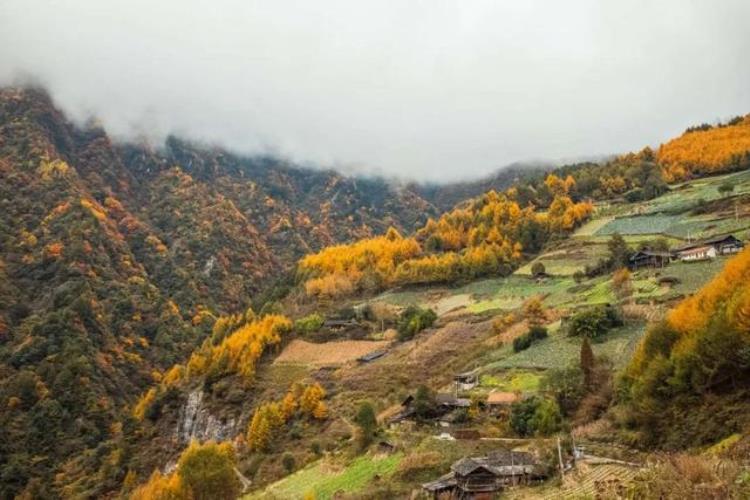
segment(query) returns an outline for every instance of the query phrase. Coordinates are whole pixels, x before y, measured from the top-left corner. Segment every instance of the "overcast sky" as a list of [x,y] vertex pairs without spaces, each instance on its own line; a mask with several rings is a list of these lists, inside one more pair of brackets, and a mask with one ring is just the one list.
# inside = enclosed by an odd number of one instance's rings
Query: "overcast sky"
[[692,124],[750,112],[750,0],[578,1],[415,1],[157,0],[0,0],[0,84],[32,79],[46,86],[59,105],[79,121],[96,115],[111,134],[124,138],[146,135],[159,139],[170,133],[217,143],[243,153],[276,153],[298,161],[435,182],[481,176],[506,163],[534,159],[564,159],[628,151],[665,140]]

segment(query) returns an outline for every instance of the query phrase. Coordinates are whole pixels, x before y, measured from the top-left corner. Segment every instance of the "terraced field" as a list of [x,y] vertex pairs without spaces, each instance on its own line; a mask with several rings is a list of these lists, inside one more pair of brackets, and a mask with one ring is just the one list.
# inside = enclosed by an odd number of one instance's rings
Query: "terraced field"
[[[549,337],[534,344],[529,348],[518,353],[513,352],[512,346],[508,345],[489,353],[483,361],[483,371],[489,371],[503,369],[523,369],[532,370],[557,369],[564,368],[577,360],[580,354],[581,339],[568,337],[563,331],[551,329]],[[610,359],[618,367],[624,365],[635,348],[645,329],[645,323],[632,323],[620,328],[612,330],[600,341],[592,344],[592,349],[597,357],[604,355]]]
[[699,204],[701,200],[708,201],[716,200],[726,196],[718,192],[719,185],[726,183],[734,186],[733,196],[750,193],[750,170],[737,173],[701,179],[674,186],[670,192],[660,197],[642,204],[643,213],[650,213],[677,212],[689,210]]
[[313,343],[298,339],[294,339],[274,361],[274,364],[283,364],[326,365],[337,365],[352,361],[373,351],[385,348],[390,345],[390,341],[345,340],[320,343]]
[[301,499],[310,494],[317,500],[329,500],[339,493],[361,493],[377,477],[384,482],[393,473],[404,456],[400,453],[387,456],[362,456],[350,462],[344,466],[322,459],[307,467],[271,485],[262,492],[246,496],[244,500],[259,499],[269,500],[273,499],[294,500]]
[[568,478],[559,490],[541,497],[547,499],[561,499],[602,498],[611,498],[616,496],[618,486],[626,488],[638,473],[638,469],[624,465],[612,464],[603,464],[601,465],[582,465],[572,476]]

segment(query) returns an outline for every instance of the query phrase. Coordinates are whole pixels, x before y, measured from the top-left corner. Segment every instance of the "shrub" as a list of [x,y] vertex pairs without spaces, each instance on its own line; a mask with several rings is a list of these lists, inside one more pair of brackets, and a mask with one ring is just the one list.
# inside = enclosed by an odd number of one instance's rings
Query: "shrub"
[[324,318],[320,315],[316,313],[314,313],[296,320],[294,323],[294,330],[301,334],[306,335],[318,331],[322,327],[324,322]]
[[637,188],[630,191],[625,194],[625,198],[630,204],[635,202],[644,200],[645,197],[643,189]]
[[546,435],[559,431],[562,421],[559,405],[555,401],[536,396],[532,397],[513,403],[511,407],[510,425],[514,432],[520,436],[524,437],[536,435]]
[[586,275],[583,271],[579,270],[578,270],[573,274],[573,278],[576,284],[581,284],[586,277]]
[[240,491],[239,481],[234,471],[235,463],[235,458],[232,446],[227,443],[218,444],[211,442],[202,445],[192,442],[190,446],[184,451],[179,459],[177,473],[181,482],[192,494],[191,498],[196,500],[223,499],[236,498]]
[[361,403],[353,420],[357,427],[358,434],[357,439],[360,449],[365,449],[372,441],[377,431],[377,421],[374,408],[369,402],[366,401]]
[[317,456],[318,456],[322,453],[322,449],[321,445],[319,441],[313,441],[310,446],[310,450]]
[[544,276],[546,273],[546,269],[543,263],[539,262],[535,262],[531,267],[531,273],[533,277],[535,277]]
[[514,339],[513,344],[514,352],[519,352],[529,348],[534,343],[548,337],[548,333],[546,328],[539,326],[532,326],[528,331],[528,332]]
[[285,453],[282,458],[282,464],[287,473],[291,473],[295,468],[296,462],[294,456],[290,453]]
[[397,324],[398,336],[398,340],[403,341],[413,338],[416,333],[430,327],[438,317],[432,309],[423,309],[417,306],[409,306],[400,314]]
[[569,336],[585,336],[592,339],[598,338],[603,335],[610,329],[624,324],[619,314],[612,306],[606,305],[591,308],[578,313],[571,318],[568,330]]

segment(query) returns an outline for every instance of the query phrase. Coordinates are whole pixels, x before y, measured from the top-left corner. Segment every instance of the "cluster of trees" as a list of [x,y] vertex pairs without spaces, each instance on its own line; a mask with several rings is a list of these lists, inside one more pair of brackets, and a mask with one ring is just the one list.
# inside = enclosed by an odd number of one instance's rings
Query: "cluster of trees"
[[235,471],[236,458],[232,444],[208,442],[201,444],[193,440],[180,456],[175,473],[164,475],[157,469],[145,484],[134,490],[129,498],[133,500],[233,500],[239,496],[241,486]]
[[750,115],[743,117],[737,117],[724,124],[712,126],[706,124],[688,129],[683,135],[660,146],[657,155],[657,160],[663,169],[665,177],[668,182],[675,182],[703,175],[707,175],[747,168],[750,164]]
[[431,309],[424,309],[414,305],[411,305],[401,312],[397,321],[397,325],[398,339],[402,341],[408,340],[414,337],[419,332],[431,326],[436,321],[437,317],[436,313]]
[[583,337],[590,339],[596,339],[604,335],[611,329],[623,325],[622,317],[615,307],[608,305],[598,305],[579,312],[575,314],[570,318],[568,326],[568,335]]
[[558,405],[555,400],[546,398],[541,396],[532,396],[516,402],[512,404],[509,423],[512,430],[518,435],[522,437],[539,436],[549,435],[560,430],[562,423],[562,416]]
[[298,319],[294,321],[294,330],[298,333],[303,335],[313,333],[319,330],[323,326],[325,319],[319,314],[313,313]]
[[210,335],[204,342],[202,346],[194,351],[185,365],[176,364],[164,373],[155,371],[152,375],[157,384],[141,394],[132,409],[132,416],[141,422],[145,417],[152,421],[159,416],[162,406],[177,396],[177,386],[187,379],[192,380],[203,377],[204,385],[208,387],[221,378],[231,375],[239,375],[246,386],[252,383],[257,362],[269,346],[276,345],[281,341],[281,335],[292,328],[292,322],[285,316],[270,314],[258,318],[250,307],[244,313],[219,317],[214,323]]
[[[657,164],[656,155],[650,148],[646,147],[640,152],[627,154],[602,163],[581,163],[563,166],[554,170],[551,175],[564,180],[568,185],[567,195],[576,202],[588,198],[599,201],[623,197],[632,202],[654,198],[666,192],[668,188],[661,167]],[[553,189],[561,184],[547,182],[550,176],[545,177],[541,176],[519,183],[515,186],[516,198],[523,206],[530,204],[540,207],[549,207],[554,197]]]
[[517,337],[513,341],[513,348],[514,352],[519,352],[528,349],[532,344],[548,337],[548,332],[546,328],[542,326],[536,325],[529,328],[527,332]]
[[553,395],[563,416],[572,420],[573,425],[582,425],[601,417],[610,406],[613,398],[612,377],[612,365],[605,357],[595,358],[589,339],[584,337],[581,345],[579,361],[561,369],[552,370],[545,378],[542,385],[546,394]]
[[[721,273],[694,295],[684,300],[669,312],[665,320],[651,326],[636,350],[622,377],[621,386],[625,406],[629,411],[623,421],[624,428],[638,430],[638,438],[645,443],[654,442],[676,446],[695,445],[718,439],[729,433],[738,432],[744,423],[738,416],[747,415],[747,407],[737,406],[750,388],[750,289],[747,285],[750,280],[750,250],[746,250],[727,262]],[[731,416],[721,417],[728,410]]]
[[262,404],[255,411],[248,427],[246,435],[246,442],[250,450],[264,452],[269,450],[275,434],[288,422],[295,417],[325,420],[328,416],[328,408],[323,400],[326,394],[324,389],[318,384],[306,386],[299,383],[295,383],[281,401]]
[[329,247],[316,254],[308,255],[299,262],[298,273],[309,296],[330,297],[357,292],[371,292],[390,286],[453,281],[491,274],[508,274],[521,260],[522,252],[531,253],[537,252],[549,238],[566,234],[589,217],[594,207],[589,201],[574,202],[568,193],[576,185],[572,177],[561,179],[551,174],[543,185],[552,194],[544,212],[537,211],[533,204],[521,204],[519,190],[513,188],[503,193],[491,191],[470,202],[467,206],[454,209],[437,219],[431,219],[410,238],[405,238],[392,228],[384,236],[362,240],[352,244]]
[[221,340],[218,344],[207,342],[192,354],[186,366],[187,376],[192,378],[203,376],[213,379],[217,379],[230,374],[238,374],[248,383],[252,381],[255,373],[256,363],[267,347],[278,344],[281,340],[281,335],[292,329],[292,322],[284,316],[275,314],[269,314],[246,323]]

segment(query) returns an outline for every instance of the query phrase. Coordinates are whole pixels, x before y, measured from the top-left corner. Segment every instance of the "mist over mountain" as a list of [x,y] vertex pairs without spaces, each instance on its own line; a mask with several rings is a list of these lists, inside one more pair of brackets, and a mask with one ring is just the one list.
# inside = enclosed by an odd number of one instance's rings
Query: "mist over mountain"
[[113,137],[129,140],[145,135],[158,144],[170,135],[220,145],[234,152],[275,156],[355,172],[422,182],[475,180],[490,175],[499,166],[537,158],[569,158],[627,152],[649,144],[654,146],[681,131],[686,123],[727,118],[750,106],[750,70],[744,62],[750,47],[743,33],[750,6],[741,0],[724,1],[720,10],[711,1],[605,4],[583,0],[565,3],[445,2],[430,6],[415,1],[396,6],[373,2],[355,5],[338,0],[306,5],[287,0],[267,4],[230,0],[215,3],[135,0],[101,7],[84,0],[57,2],[5,0],[0,8],[0,85],[26,78],[45,86],[65,113],[80,123],[95,116]]

